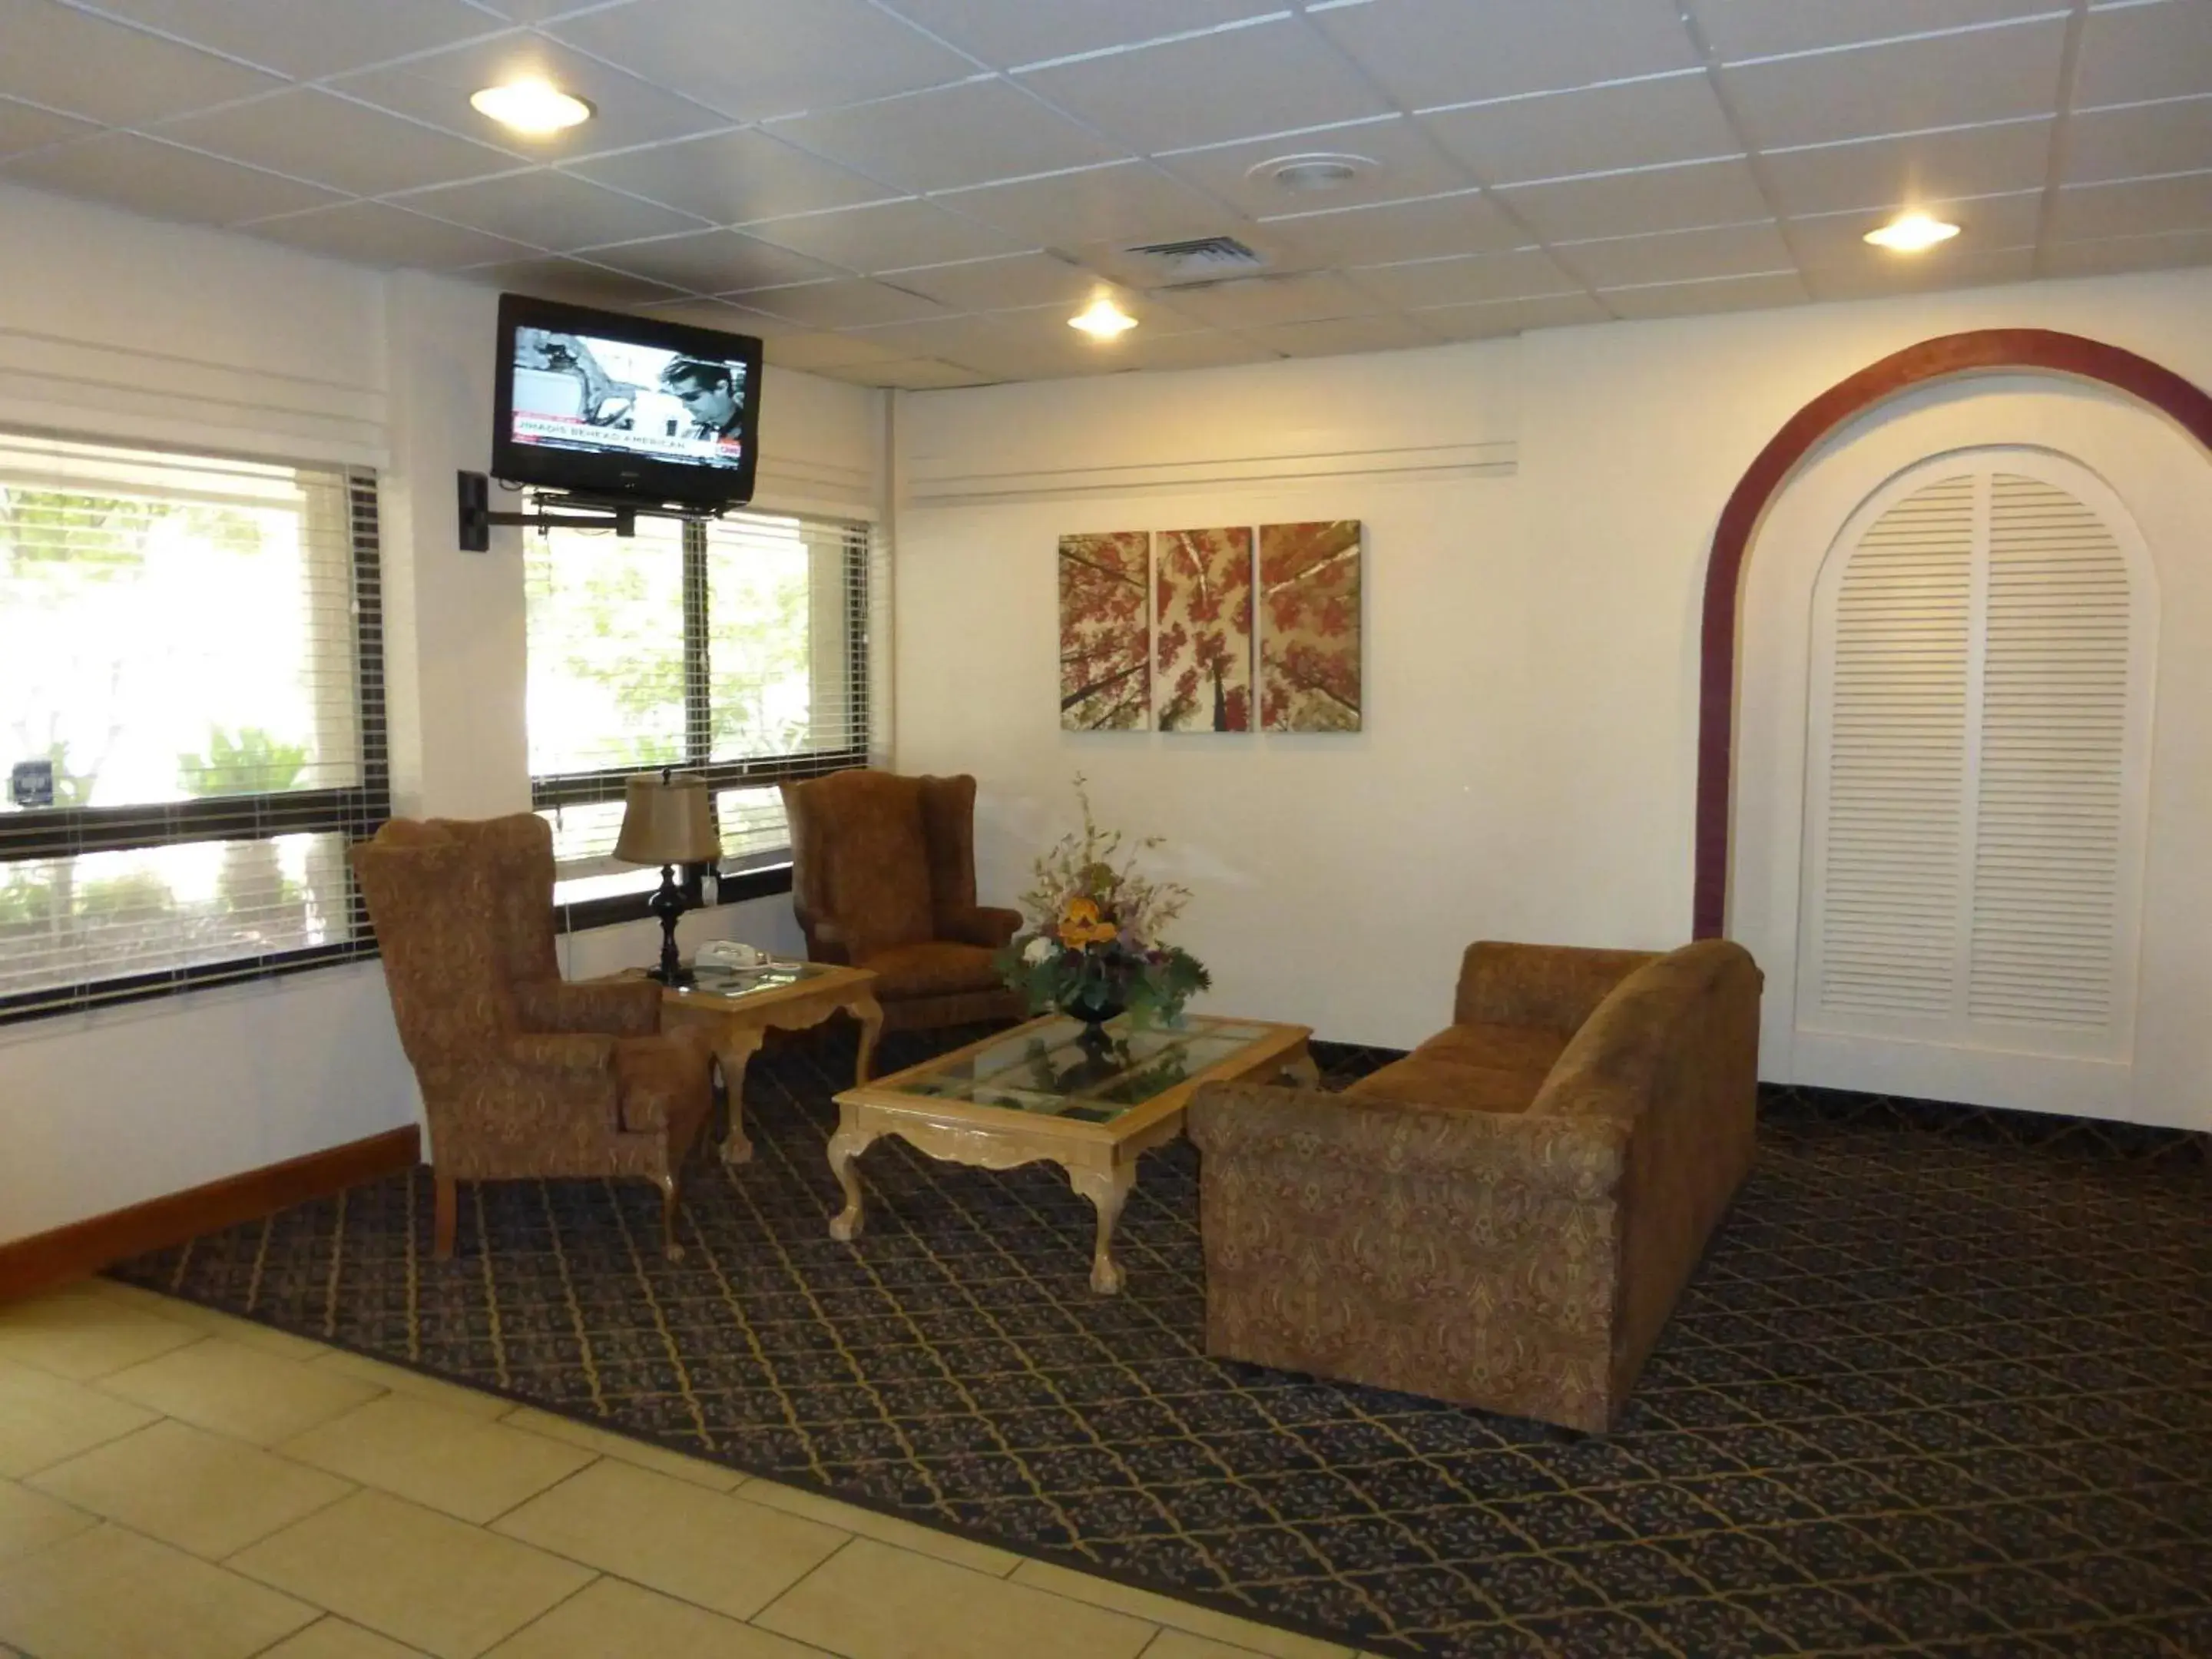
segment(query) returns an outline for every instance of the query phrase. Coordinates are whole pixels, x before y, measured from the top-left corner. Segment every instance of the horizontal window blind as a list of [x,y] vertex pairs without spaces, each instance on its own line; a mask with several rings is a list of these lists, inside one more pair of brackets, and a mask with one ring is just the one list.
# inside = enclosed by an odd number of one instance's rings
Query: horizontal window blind
[[0,433],[0,1018],[50,1013],[374,951],[344,858],[347,841],[372,833],[388,813],[374,478],[363,472],[113,447],[51,434]]
[[634,538],[562,526],[533,534],[526,544],[529,604],[529,723],[534,803],[555,826],[558,902],[569,904],[649,893],[659,874],[613,860],[628,775],[669,765],[710,781],[724,876],[787,863],[789,839],[777,783],[866,763],[875,705],[868,644],[883,599],[879,547],[866,525],[745,512],[702,524],[641,520]]

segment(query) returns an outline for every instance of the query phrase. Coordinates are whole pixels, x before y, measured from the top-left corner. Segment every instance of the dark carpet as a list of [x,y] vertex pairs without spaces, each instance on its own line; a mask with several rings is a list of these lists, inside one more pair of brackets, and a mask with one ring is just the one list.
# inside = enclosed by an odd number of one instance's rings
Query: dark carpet
[[[127,1279],[793,1483],[1266,1621],[1374,1650],[1427,1655],[1738,1655],[1884,1651],[1929,1655],[2212,1655],[2212,1184],[2198,1137],[1808,1091],[1768,1092],[1759,1164],[1664,1336],[1620,1433],[1571,1443],[1524,1422],[1205,1358],[1194,1152],[1184,1143],[1147,1155],[1115,1241],[1128,1289],[1116,1299],[1087,1291],[1092,1213],[1049,1164],[999,1174],[935,1164],[888,1139],[865,1155],[868,1232],[851,1248],[826,1236],[838,1199],[823,1152],[852,1052],[833,1037],[760,1055],[746,1088],[755,1161],[731,1176],[704,1148],[690,1171],[684,1264],[659,1258],[657,1194],[644,1183],[510,1183],[465,1190],[459,1256],[432,1261],[428,1176],[397,1177],[125,1264]],[[1337,1087],[1381,1056],[1316,1045]],[[930,1051],[894,1038],[885,1069]]]

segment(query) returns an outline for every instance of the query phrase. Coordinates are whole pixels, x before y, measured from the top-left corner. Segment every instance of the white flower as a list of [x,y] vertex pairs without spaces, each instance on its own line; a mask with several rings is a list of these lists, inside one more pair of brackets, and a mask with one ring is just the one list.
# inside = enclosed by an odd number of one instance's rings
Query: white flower
[[1022,952],[1023,959],[1031,965],[1040,964],[1054,954],[1054,947],[1050,939],[1044,935],[1040,934],[1032,938]]

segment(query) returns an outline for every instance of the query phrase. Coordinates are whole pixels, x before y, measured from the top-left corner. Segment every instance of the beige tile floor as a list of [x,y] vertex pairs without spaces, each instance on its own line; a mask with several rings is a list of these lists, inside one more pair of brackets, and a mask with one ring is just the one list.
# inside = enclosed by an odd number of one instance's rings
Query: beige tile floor
[[0,1658],[324,1659],[1352,1659],[1348,1650],[1152,1595],[727,1470],[104,1279],[0,1308]]

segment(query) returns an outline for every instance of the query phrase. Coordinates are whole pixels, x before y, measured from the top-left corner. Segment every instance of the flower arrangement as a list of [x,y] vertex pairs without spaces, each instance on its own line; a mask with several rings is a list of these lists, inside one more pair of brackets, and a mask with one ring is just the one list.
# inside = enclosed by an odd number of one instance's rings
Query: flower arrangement
[[[1024,995],[1032,1013],[1053,1007],[1093,1024],[1127,1009],[1139,1024],[1173,1022],[1191,994],[1211,987],[1210,975],[1194,957],[1163,941],[1162,932],[1186,905],[1191,894],[1180,885],[1152,882],[1137,872],[1133,859],[1118,862],[1124,843],[1122,834],[1097,827],[1081,775],[1074,783],[1082,813],[1082,830],[1064,837],[1033,865],[1033,885],[1018,900],[1029,924],[996,957],[1004,982]],[[1140,852],[1162,844],[1152,836],[1135,843]]]

